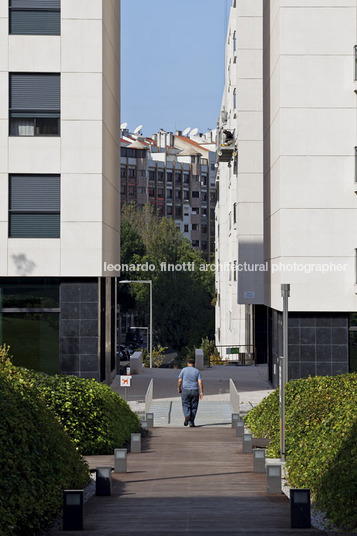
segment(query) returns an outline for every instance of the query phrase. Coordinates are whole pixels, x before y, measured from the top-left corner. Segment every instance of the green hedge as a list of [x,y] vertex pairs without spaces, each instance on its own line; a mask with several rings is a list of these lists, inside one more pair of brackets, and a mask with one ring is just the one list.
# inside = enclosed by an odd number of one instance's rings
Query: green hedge
[[112,454],[115,448],[122,448],[130,439],[131,433],[140,432],[140,421],[137,415],[131,411],[129,405],[116,393],[111,390],[107,385],[98,383],[97,381],[84,379],[73,376],[50,376],[21,368],[20,372],[23,378],[27,383],[34,384],[41,394],[47,406],[56,414],[63,426],[82,454],[86,455],[107,454]]
[[0,356],[0,472],[1,476],[0,495],[0,535],[5,536],[30,536],[48,525],[61,509],[64,489],[82,489],[89,481],[89,474],[87,465],[55,416],[45,405],[36,388],[28,386],[19,375],[17,369]]
[[[286,389],[286,455],[289,483],[293,487],[306,487],[311,489],[313,498],[318,506],[325,512],[332,523],[345,530],[357,530],[357,374],[353,373],[332,377],[316,377],[288,382]],[[279,391],[275,391],[250,411],[245,420],[254,435],[258,437],[268,437],[272,440],[269,446],[267,454],[272,457],[280,457],[279,414]]]

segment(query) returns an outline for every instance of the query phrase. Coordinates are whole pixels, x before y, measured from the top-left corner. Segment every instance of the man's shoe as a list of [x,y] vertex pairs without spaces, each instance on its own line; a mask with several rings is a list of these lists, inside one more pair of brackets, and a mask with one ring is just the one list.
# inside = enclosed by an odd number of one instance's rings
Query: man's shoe
[[190,418],[189,416],[186,416],[184,422],[184,426],[187,426],[189,422]]
[[189,423],[189,426],[191,427],[195,427],[197,426],[193,423]]

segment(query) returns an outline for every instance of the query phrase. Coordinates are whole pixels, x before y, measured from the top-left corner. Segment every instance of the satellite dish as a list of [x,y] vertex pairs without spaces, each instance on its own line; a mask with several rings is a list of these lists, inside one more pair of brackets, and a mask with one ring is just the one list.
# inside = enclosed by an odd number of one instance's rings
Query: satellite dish
[[125,122],[126,123],[122,123],[120,126],[120,127],[122,130],[127,128],[128,124]]
[[143,125],[139,125],[139,126],[135,128],[134,133],[134,134],[138,134],[143,127]]
[[198,132],[198,128],[195,128],[191,131],[190,136],[195,136]]
[[183,132],[183,136],[186,136],[189,132],[191,129],[191,127],[187,127]]

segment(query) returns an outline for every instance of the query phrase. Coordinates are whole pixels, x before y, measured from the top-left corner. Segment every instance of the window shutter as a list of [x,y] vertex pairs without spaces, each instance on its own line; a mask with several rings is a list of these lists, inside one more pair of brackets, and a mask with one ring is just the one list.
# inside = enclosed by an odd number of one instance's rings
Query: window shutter
[[12,175],[10,178],[10,223],[9,236],[13,238],[56,238],[60,236],[60,175]]
[[10,0],[10,8],[25,9],[60,9],[60,0]]
[[28,111],[32,110],[37,111],[60,111],[60,74],[23,74],[17,73],[15,74],[10,74],[10,110],[13,112],[25,110]]

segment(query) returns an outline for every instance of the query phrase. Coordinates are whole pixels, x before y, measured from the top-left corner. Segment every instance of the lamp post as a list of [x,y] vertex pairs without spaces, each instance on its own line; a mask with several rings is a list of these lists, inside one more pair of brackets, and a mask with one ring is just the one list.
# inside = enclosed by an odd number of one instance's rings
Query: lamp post
[[290,295],[290,284],[281,284],[281,295],[283,298],[283,355],[280,359],[279,375],[280,401],[280,440],[281,460],[285,463],[285,386],[288,381],[288,299]]
[[121,284],[129,284],[133,283],[144,284],[149,284],[150,288],[150,368],[152,368],[152,281],[150,280],[123,280],[118,282]]

